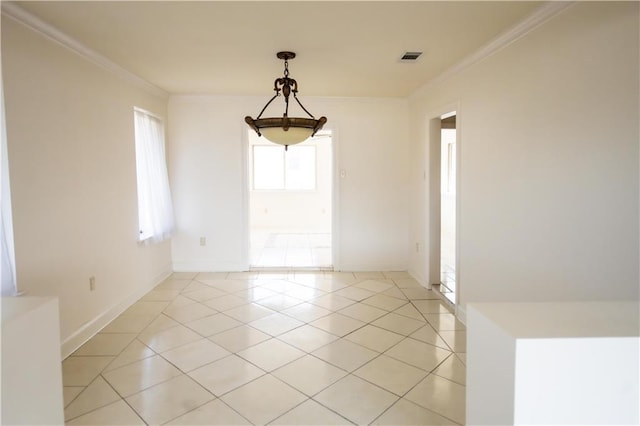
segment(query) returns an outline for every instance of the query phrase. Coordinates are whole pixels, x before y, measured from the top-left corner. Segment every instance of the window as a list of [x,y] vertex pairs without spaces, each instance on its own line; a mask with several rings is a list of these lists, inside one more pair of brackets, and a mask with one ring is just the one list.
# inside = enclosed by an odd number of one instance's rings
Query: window
[[300,191],[316,189],[316,146],[289,146],[287,151],[282,146],[269,145],[253,145],[253,190],[281,190]]
[[164,128],[163,121],[145,111],[135,108],[134,113],[137,183],[138,197],[139,235],[141,241],[149,240],[158,241],[168,238],[173,230],[174,222],[165,153]]

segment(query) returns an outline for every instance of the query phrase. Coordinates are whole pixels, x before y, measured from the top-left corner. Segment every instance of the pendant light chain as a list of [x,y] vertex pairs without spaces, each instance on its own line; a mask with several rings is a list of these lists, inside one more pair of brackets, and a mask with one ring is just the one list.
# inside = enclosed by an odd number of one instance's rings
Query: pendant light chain
[[[324,116],[317,119],[305,108],[297,97],[298,87],[297,81],[290,77],[290,73],[288,67],[288,60],[296,57],[295,52],[283,51],[275,55],[280,59],[284,60],[284,75],[274,80],[274,87],[275,95],[267,102],[258,115],[256,119],[246,116],[244,121],[261,137],[264,130],[265,137],[271,141],[286,146],[299,143],[314,135],[323,127],[327,120]],[[261,118],[267,108],[275,99],[282,95],[285,102],[285,110],[282,117]],[[300,107],[310,118],[294,117],[288,117],[289,101],[289,97],[291,93]]]

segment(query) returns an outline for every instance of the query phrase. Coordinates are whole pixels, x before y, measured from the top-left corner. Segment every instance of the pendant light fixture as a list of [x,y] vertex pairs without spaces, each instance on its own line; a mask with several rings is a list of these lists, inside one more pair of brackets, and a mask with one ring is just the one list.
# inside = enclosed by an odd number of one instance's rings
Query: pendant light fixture
[[[245,121],[259,136],[263,136],[270,141],[277,144],[284,145],[285,149],[290,145],[296,144],[302,142],[312,136],[323,127],[327,120],[324,116],[317,119],[303,106],[297,97],[298,85],[295,79],[289,77],[288,60],[295,58],[296,54],[293,52],[284,51],[276,53],[278,58],[284,60],[284,76],[276,79],[274,83],[274,90],[276,93],[266,104],[255,120],[249,116],[245,117]],[[285,106],[285,110],[282,117],[277,117],[261,118],[264,112],[271,102],[281,95],[284,96]],[[289,99],[290,93],[304,111],[310,118],[288,117]]]

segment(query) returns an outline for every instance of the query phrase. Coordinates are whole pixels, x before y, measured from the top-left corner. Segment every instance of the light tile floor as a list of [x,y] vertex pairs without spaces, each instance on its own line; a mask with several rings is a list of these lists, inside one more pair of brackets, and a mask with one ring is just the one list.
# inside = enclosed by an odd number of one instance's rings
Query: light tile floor
[[192,425],[267,424],[332,424],[421,425],[464,424],[465,416],[466,331],[433,292],[424,289],[405,272],[368,272],[364,273],[326,272],[249,272],[245,273],[176,273],[152,290],[63,362],[65,417],[68,424],[188,424]]
[[295,230],[281,230],[277,231],[252,228],[250,246],[250,263],[252,268],[284,268],[289,267],[322,269],[330,268],[332,263],[331,256],[331,233],[310,232]]

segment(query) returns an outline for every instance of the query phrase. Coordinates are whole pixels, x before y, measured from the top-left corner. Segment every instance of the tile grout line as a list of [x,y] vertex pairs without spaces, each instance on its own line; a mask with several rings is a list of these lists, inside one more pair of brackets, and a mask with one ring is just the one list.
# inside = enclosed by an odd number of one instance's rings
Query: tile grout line
[[[179,371],[181,374],[155,384],[147,388],[140,390],[132,395],[138,394],[154,387],[181,376],[185,376],[192,381],[205,390],[215,399],[212,400],[220,399],[222,403],[228,406],[222,399],[223,396],[248,384],[253,382],[258,379],[267,375],[272,377],[284,384],[299,392],[296,388],[280,379],[272,373],[295,362],[308,355],[311,356],[336,368],[347,373],[346,375],[336,381],[332,382],[315,393],[310,396],[300,392],[308,398],[277,417],[270,422],[272,422],[309,400],[313,401],[344,419],[345,418],[342,414],[338,413],[322,404],[314,399],[315,396],[332,386],[338,381],[342,380],[346,377],[352,376],[364,381],[399,398],[374,419],[374,421],[379,418],[401,399],[402,399],[416,386],[425,379],[422,379],[408,390],[399,396],[394,392],[388,390],[381,386],[371,382],[364,378],[358,376],[353,373],[362,367],[386,354],[389,350],[407,339],[411,339],[417,342],[440,348],[437,346],[411,337],[411,335],[424,326],[429,325],[430,329],[434,332],[439,339],[443,340],[449,349],[450,354],[446,357],[432,369],[428,371],[418,368],[427,373],[425,378],[432,374],[460,386],[465,386],[445,377],[440,376],[435,372],[446,360],[450,359],[452,355],[457,356],[456,353],[446,340],[443,339],[439,332],[420,309],[415,305],[414,300],[437,300],[435,299],[414,299],[407,297],[402,288],[399,287],[394,278],[385,276],[384,273],[382,277],[370,277],[364,276],[361,278],[354,273],[348,273],[354,280],[347,279],[346,281],[338,280],[337,283],[345,286],[337,289],[328,291],[317,289],[326,294],[306,299],[299,299],[300,303],[285,307],[282,309],[273,309],[266,305],[261,305],[258,301],[279,295],[287,295],[286,291],[276,290],[274,295],[270,296],[266,296],[260,299],[252,300],[248,299],[242,306],[253,304],[273,311],[271,315],[280,314],[301,322],[301,324],[285,331],[275,334],[267,333],[252,326],[251,323],[260,320],[249,321],[239,320],[240,324],[225,330],[213,334],[209,336],[205,336],[188,326],[186,322],[179,321],[164,312],[178,296],[184,296],[192,301],[215,311],[210,315],[206,315],[188,322],[192,322],[212,316],[220,314],[226,315],[223,313],[235,308],[232,308],[222,311],[215,309],[205,303],[209,301],[221,297],[233,295],[246,290],[240,290],[236,292],[231,292],[227,290],[217,288],[199,281],[197,272],[192,278],[174,278],[177,279],[187,281],[190,283],[177,291],[177,296],[170,300],[166,300],[167,304],[162,311],[155,315],[148,325],[139,332],[135,333],[103,333],[106,334],[135,334],[134,339],[122,349],[102,370],[92,381],[89,385],[84,388],[75,398],[71,400],[67,406],[71,405],[98,377],[101,377],[114,391],[120,398],[125,400],[125,403],[137,413],[126,400],[126,398],[119,394],[108,380],[102,375],[112,362],[116,359],[134,342],[138,342],[151,350],[154,354],[153,356],[157,355]],[[239,327],[245,326],[269,335],[269,339],[248,346],[242,350],[248,349],[252,347],[273,339],[277,339],[277,341],[297,350],[302,350],[303,355],[275,368],[271,371],[265,371],[261,368],[238,354],[239,350],[235,352],[226,350],[231,353],[221,359],[235,355],[246,362],[254,366],[265,373],[260,376],[229,391],[222,394],[218,397],[189,375],[189,372],[195,370],[183,371],[176,365],[164,357],[161,352],[158,352],[139,339],[139,336],[155,321],[163,315],[168,318],[177,323],[154,333],[160,333],[180,325],[196,333],[203,339],[210,341],[211,338],[219,334],[224,333]],[[355,368],[350,372],[326,360],[320,358],[312,353],[333,343],[343,339],[365,349],[370,350],[370,349],[348,339],[347,337],[369,325],[402,336],[402,339],[382,352],[374,350],[378,354],[361,365]],[[283,335],[308,325],[322,331],[327,332],[327,331],[313,325],[310,323],[334,314],[338,314],[354,320],[362,322],[363,324],[343,335],[337,335],[330,332],[328,333],[336,337],[336,339],[319,347],[315,348],[311,352],[297,347],[279,338]],[[359,287],[364,290],[373,292],[372,294],[362,299],[355,299],[347,298],[351,303],[337,310],[327,309],[320,305],[313,304],[312,301],[321,297],[332,295],[339,296],[337,293],[341,291],[358,285],[369,280],[387,280],[391,281],[393,287],[383,290],[375,291],[365,287]],[[424,324],[417,329],[408,334],[398,333],[393,330],[388,330],[372,323],[393,313],[408,319],[415,319],[414,317],[395,312],[410,304],[420,315]],[[309,321],[301,320],[290,313],[284,312],[289,309],[305,304],[306,303],[328,311],[327,313]],[[189,287],[193,283],[201,284],[225,293],[205,300],[197,300],[191,299],[188,295],[184,293],[184,289]],[[368,321],[355,316],[353,317],[342,313],[342,311],[352,306],[358,305],[364,305],[385,311],[385,313]],[[366,300],[379,295],[395,298],[404,302],[403,304],[393,309],[383,308],[379,306],[367,304]],[[230,277],[231,273],[227,272],[222,279],[228,279],[246,281],[250,282],[259,280],[262,274],[266,279],[270,273],[262,272],[257,273],[255,277]],[[296,272],[292,271],[288,271],[285,278],[272,278],[288,281],[294,284],[314,289],[313,285],[295,281]],[[386,291],[393,288],[399,290],[405,299],[400,299],[394,296],[383,294]],[[171,348],[167,348],[164,352],[170,351],[185,346],[194,342],[186,342]],[[415,368],[417,367],[402,360],[394,358],[393,356],[385,355],[405,365]],[[110,371],[114,371],[150,357],[144,358],[122,365]],[[177,418],[197,409],[211,401],[210,401],[174,418]],[[195,368],[197,369],[209,365],[220,360],[216,360]],[[320,275],[331,277],[332,271],[328,274],[323,271]],[[262,287],[257,283],[248,289],[258,287]],[[421,407],[426,409],[439,415],[438,413],[425,407]],[[244,418],[243,416],[231,407],[230,408]],[[103,407],[98,407],[91,412]],[[405,278],[396,278],[400,280]],[[98,357],[103,355],[94,355]],[[143,300],[139,300],[135,303],[142,301]],[[318,275],[317,271],[314,275]],[[199,291],[197,289],[191,291]],[[150,291],[154,291],[155,288]]]

